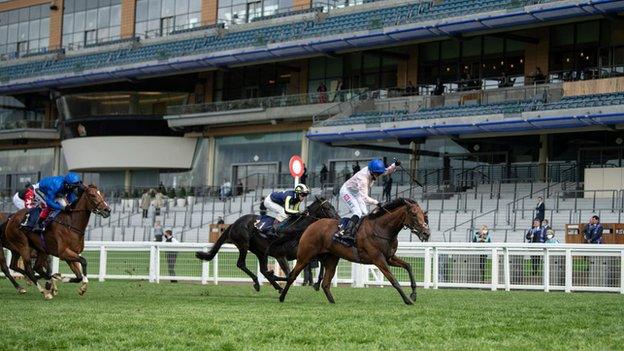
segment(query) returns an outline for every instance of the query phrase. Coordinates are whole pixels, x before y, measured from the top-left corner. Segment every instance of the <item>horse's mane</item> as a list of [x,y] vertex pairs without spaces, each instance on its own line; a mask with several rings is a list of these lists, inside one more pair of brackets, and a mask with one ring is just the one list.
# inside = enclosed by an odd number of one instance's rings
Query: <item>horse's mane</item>
[[408,204],[412,204],[416,203],[413,200],[404,198],[397,198],[380,206],[387,210],[376,209],[367,216],[370,219],[375,219],[381,217],[387,213],[386,211],[391,211]]

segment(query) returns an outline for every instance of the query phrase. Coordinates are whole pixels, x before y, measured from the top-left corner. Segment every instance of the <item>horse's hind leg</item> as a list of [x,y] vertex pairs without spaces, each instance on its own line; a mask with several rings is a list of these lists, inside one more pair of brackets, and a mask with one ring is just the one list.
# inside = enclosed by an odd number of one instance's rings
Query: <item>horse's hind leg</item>
[[[30,280],[44,296],[44,299],[48,300],[54,298],[51,292],[40,286],[34,273],[32,269],[30,258],[30,250],[27,248],[19,251],[14,251],[12,250],[11,269],[22,274]],[[19,268],[17,261],[21,255],[23,261],[24,269]]]
[[284,273],[286,277],[280,277],[276,276],[274,277],[276,281],[286,281],[288,276],[290,272],[290,268],[286,259],[282,257],[276,259],[281,269]]
[[50,268],[48,264],[48,256],[44,254],[38,253],[36,258],[34,266],[34,271],[39,274],[39,276],[47,281],[45,286],[46,290],[50,290],[53,295],[58,295],[58,290],[53,282],[53,278],[50,273]]
[[300,273],[306,266],[309,262],[309,259],[305,260],[298,260],[297,263],[293,269],[290,273],[285,287],[283,289],[280,295],[279,300],[281,302],[283,302],[288,291],[290,287]]
[[415,301],[417,297],[416,287],[416,283],[411,266],[410,264],[395,256],[391,256],[388,260],[389,265],[397,267],[401,267],[407,270],[410,279],[410,283],[412,291],[410,298],[413,301]]
[[319,258],[319,272],[318,276],[317,281],[318,282],[314,283],[313,287],[315,291],[319,291],[320,289],[321,284],[323,276],[324,276],[325,266],[324,262],[325,258]]
[[247,252],[248,252],[246,248],[238,248],[239,250],[239,256],[237,262],[237,267],[247,274],[249,276],[250,276],[254,283],[254,289],[257,291],[261,290],[260,289],[260,285],[257,276],[246,267],[246,258]]
[[380,270],[392,285],[399,293],[404,300],[405,304],[412,305],[413,301],[405,294],[397,280],[389,269],[387,259],[382,255],[373,260],[373,264]]
[[259,262],[260,271],[271,284],[274,288],[280,292],[281,292],[282,288],[276,281],[276,277],[273,273],[268,270],[268,257],[265,255],[261,255],[263,256],[258,256]]
[[337,265],[339,260],[339,258],[335,256],[327,256],[324,261],[323,266],[325,266],[325,270],[322,282],[322,287],[325,294],[329,302],[333,304],[335,303],[334,299],[330,291],[331,282],[335,274]]
[[16,289],[20,295],[26,293],[26,290],[18,284],[14,277],[12,276],[10,271],[7,265],[3,250],[0,246],[0,267],[5,276],[6,277],[7,277]]

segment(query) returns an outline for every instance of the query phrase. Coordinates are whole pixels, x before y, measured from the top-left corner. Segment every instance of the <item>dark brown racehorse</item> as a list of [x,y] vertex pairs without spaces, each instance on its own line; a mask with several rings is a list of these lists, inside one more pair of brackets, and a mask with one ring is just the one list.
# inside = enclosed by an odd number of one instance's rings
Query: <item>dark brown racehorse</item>
[[[3,245],[12,252],[11,269],[21,273],[33,282],[46,299],[52,298],[52,293],[38,284],[31,265],[31,247],[37,251],[37,260],[35,264],[35,270],[41,274],[49,281],[52,277],[43,268],[48,255],[53,255],[66,262],[77,277],[67,281],[81,283],[79,290],[80,295],[85,293],[88,285],[87,272],[87,260],[79,254],[84,250],[84,235],[91,213],[99,214],[105,218],[109,216],[111,211],[102,194],[94,185],[83,186],[79,191],[78,199],[70,209],[61,213],[48,227],[42,235],[23,229],[20,225],[28,210],[21,210],[10,217],[0,234]],[[23,259],[24,269],[18,268],[17,263],[19,256]]]
[[[422,241],[428,241],[430,234],[427,216],[416,202],[409,199],[399,198],[377,208],[369,215],[364,218],[356,233],[356,245],[352,248],[334,241],[333,236],[338,230],[338,221],[334,219],[322,219],[309,226],[303,234],[299,243],[297,255],[297,264],[289,276],[287,283],[280,296],[280,302],[284,301],[289,288],[303,268],[315,257],[324,255],[323,262],[325,273],[323,278],[322,287],[330,303],[335,303],[330,291],[330,285],[340,258],[359,263],[368,264],[375,264],[392,285],[400,294],[406,304],[412,304],[416,297],[416,284],[410,264],[395,256],[398,245],[397,237],[402,228],[406,227]],[[397,280],[391,272],[389,266],[401,267],[407,270],[410,278],[412,292],[410,298],[404,293]]]
[[322,198],[318,198],[305,208],[307,213],[296,214],[284,224],[284,229],[279,231],[282,237],[278,239],[261,236],[255,225],[258,216],[251,214],[242,216],[226,229],[213,246],[209,252],[197,252],[196,257],[202,260],[211,261],[225,242],[232,243],[239,249],[239,256],[237,262],[237,267],[246,273],[253,281],[255,290],[259,292],[260,286],[257,276],[246,267],[246,256],[249,251],[257,256],[261,272],[276,290],[281,291],[281,286],[276,282],[287,280],[284,278],[275,276],[272,271],[268,271],[268,257],[271,256],[276,258],[280,266],[285,273],[289,272],[287,261],[296,257],[298,239],[307,227],[312,223],[322,218],[338,218],[338,214],[332,205],[326,200]]

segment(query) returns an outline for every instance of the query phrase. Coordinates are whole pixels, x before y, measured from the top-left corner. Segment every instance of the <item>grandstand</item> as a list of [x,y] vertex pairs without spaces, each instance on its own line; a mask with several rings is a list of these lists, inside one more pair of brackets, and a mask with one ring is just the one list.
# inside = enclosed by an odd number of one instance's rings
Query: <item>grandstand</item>
[[[478,226],[489,225],[494,242],[522,242],[533,216],[538,195],[545,198],[546,216],[562,240],[566,224],[585,223],[591,214],[599,214],[605,223],[620,223],[624,208],[621,176],[624,153],[624,5],[623,1],[471,0],[284,1],[128,0],[86,1],[68,0],[0,0],[0,174],[3,210],[10,211],[10,196],[27,183],[72,169],[107,192],[113,211],[111,218],[91,218],[87,240],[151,241],[151,229],[157,219],[184,242],[207,242],[210,226],[221,215],[228,224],[244,213],[257,212],[262,196],[292,185],[286,162],[295,153],[304,158],[313,194],[328,197],[341,213],[345,210],[334,194],[357,161],[362,165],[374,157],[401,158],[406,169],[395,174],[392,195],[417,199],[429,212],[433,241],[466,241]],[[182,207],[168,200],[158,216],[152,206],[146,219],[137,206],[143,190],[161,186],[171,200],[192,189],[194,198]],[[236,194],[221,200],[218,187],[228,180]],[[381,183],[372,188],[373,197],[382,198]],[[406,231],[399,236],[402,241],[416,240]],[[329,173],[321,180],[323,165]]]

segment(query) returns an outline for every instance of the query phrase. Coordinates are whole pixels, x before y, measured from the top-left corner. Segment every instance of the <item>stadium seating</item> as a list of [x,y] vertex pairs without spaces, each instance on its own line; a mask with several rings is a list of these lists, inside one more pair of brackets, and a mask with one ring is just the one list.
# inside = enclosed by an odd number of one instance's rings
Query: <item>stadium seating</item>
[[47,74],[56,74],[117,65],[155,60],[161,60],[171,57],[241,48],[308,37],[313,37],[365,30],[421,21],[524,6],[535,2],[527,0],[487,0],[483,1],[471,0],[447,0],[440,3],[418,3],[333,16],[320,21],[308,21],[276,25],[250,30],[228,32],[223,36],[208,33],[204,36],[153,44],[144,43],[133,48],[78,56],[68,56],[57,59],[21,64],[16,59],[16,64],[0,68],[0,81],[4,81]]
[[330,119],[322,123],[325,126],[334,126],[356,124],[375,124],[387,122],[445,118],[507,113],[520,113],[524,111],[552,110],[616,105],[620,105],[624,104],[624,93],[610,93],[608,94],[600,94],[566,97],[558,101],[544,104],[538,101],[512,102],[484,105],[454,106],[449,106],[434,108],[423,108],[416,112],[409,113],[407,110],[377,111],[365,112],[353,114],[347,117]]

